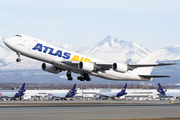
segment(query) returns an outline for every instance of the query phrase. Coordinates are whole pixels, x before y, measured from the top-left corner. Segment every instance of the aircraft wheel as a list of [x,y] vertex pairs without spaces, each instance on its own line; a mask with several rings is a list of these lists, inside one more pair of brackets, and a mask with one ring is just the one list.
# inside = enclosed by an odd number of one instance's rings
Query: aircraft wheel
[[21,62],[21,60],[22,59],[18,58],[17,57],[16,62]]
[[80,81],[84,81],[84,78],[81,78]]
[[77,77],[78,80],[82,79],[80,78],[82,77]]
[[72,77],[68,77],[68,80],[72,80],[73,78]]
[[91,81],[91,78],[88,78],[85,80],[90,81]]

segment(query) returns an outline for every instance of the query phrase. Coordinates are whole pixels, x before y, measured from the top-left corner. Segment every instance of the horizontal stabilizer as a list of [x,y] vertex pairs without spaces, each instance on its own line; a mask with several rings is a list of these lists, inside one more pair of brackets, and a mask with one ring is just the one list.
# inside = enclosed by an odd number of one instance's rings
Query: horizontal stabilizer
[[149,63],[147,64],[128,64],[129,68],[133,68],[132,69],[139,67],[147,67],[160,66],[173,65],[177,64],[175,63]]
[[168,76],[158,75],[139,75],[140,77],[149,78],[147,79],[153,78],[157,78],[166,77],[170,77],[172,76]]

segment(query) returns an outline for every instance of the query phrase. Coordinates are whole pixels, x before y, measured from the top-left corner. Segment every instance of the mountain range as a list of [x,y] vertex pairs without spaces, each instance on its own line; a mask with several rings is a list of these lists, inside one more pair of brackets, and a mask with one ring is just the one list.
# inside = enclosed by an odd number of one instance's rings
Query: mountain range
[[[112,62],[135,63],[147,56],[148,54],[152,53],[152,51],[137,43],[133,41],[126,41],[122,39],[120,40],[109,35],[106,37],[101,41],[94,45],[85,45],[79,48],[75,48],[68,45],[62,45],[53,40],[50,41],[50,43],[60,48],[75,52],[99,59],[101,59],[108,62]],[[5,79],[9,81],[16,79],[31,79],[33,78],[35,82],[37,78],[38,79],[47,79],[47,83],[49,78],[50,79],[51,79],[56,76],[57,78],[55,79],[65,79],[65,73],[61,73],[57,75],[53,75],[49,73],[47,73],[41,70],[41,66],[42,62],[27,58],[22,56],[22,58],[21,56],[22,62],[18,63],[15,61],[17,57],[16,53],[10,50],[5,46],[3,42],[4,38],[0,38],[0,52],[1,50],[0,59],[0,77],[1,79]],[[180,60],[180,45],[168,45],[156,51],[160,53],[159,61],[167,62],[171,61],[172,62],[179,62]],[[174,66],[176,67],[168,67],[172,69],[166,69],[165,67],[166,71],[162,66],[160,71],[159,72],[158,68],[154,70],[156,74],[158,73],[165,74],[169,75],[169,73],[173,73],[173,75],[178,76],[179,74],[175,72],[179,71],[179,65]]]

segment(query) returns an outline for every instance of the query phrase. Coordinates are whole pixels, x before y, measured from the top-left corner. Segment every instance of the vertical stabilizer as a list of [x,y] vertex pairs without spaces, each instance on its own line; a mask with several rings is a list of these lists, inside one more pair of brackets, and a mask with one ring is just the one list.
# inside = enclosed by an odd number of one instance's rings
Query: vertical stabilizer
[[76,84],[74,84],[74,85],[70,91],[68,92],[72,93],[76,93]]
[[160,84],[161,83],[158,83],[158,87],[157,92],[158,92],[163,96],[165,96],[165,92],[163,88]]
[[[159,57],[159,53],[158,52],[154,52],[150,54],[146,57],[137,63],[138,64],[145,64],[152,63],[156,63]],[[151,71],[152,73],[153,67],[141,67],[140,69],[140,67],[134,70],[135,71],[139,74],[150,75]]]
[[127,82],[123,88],[122,88],[121,92],[117,93],[116,97],[119,97],[124,95],[128,93],[124,92],[126,91],[127,84]]
[[76,88],[76,84],[75,83],[71,90],[68,90],[70,91],[66,94],[66,98],[71,97],[73,97],[76,93],[77,92]]
[[23,83],[23,84],[19,90],[17,91],[20,93],[22,93],[26,91],[26,89],[24,89],[25,85],[25,83]]
[[127,82],[123,88],[122,88],[121,92],[124,93],[125,93],[127,85]]
[[20,97],[20,101],[21,100],[21,96],[22,96],[26,93],[23,93],[27,90],[25,88],[24,90],[25,84],[24,82],[22,86],[18,91],[19,92],[15,94],[14,98],[16,98]]

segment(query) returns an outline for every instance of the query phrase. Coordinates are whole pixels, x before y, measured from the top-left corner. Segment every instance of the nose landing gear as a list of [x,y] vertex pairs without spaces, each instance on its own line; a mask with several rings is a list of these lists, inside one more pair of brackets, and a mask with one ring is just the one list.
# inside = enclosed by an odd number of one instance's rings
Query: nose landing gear
[[16,60],[16,62],[21,62],[20,55],[20,53],[17,53],[18,57]]

